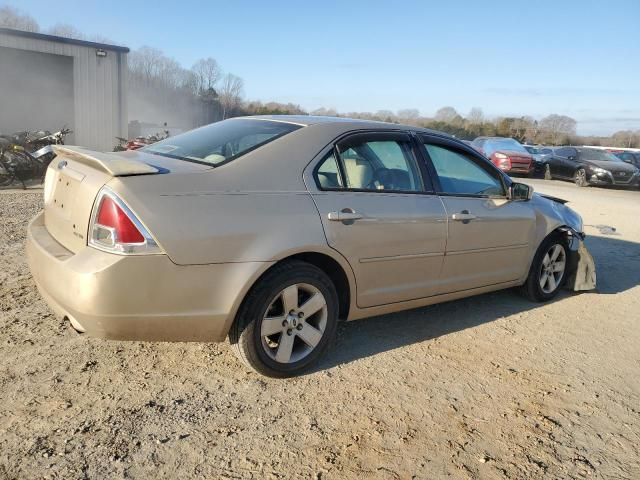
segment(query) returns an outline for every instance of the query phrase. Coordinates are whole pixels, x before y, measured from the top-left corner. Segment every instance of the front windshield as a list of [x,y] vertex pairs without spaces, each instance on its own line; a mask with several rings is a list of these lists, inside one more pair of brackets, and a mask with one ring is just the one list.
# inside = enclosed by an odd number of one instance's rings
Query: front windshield
[[211,124],[158,142],[143,148],[142,150],[151,153],[177,159],[216,166],[229,161],[301,127],[297,125],[276,121],[244,118],[246,119],[232,119]]
[[534,154],[538,154],[539,152],[537,148],[529,146],[526,146],[524,147],[529,153]]
[[486,153],[491,154],[497,151],[510,151],[523,153],[528,154],[527,150],[517,141],[513,139],[493,139],[486,142],[485,151]]
[[595,161],[600,161],[623,162],[613,154],[602,150],[592,149],[580,149],[581,159]]

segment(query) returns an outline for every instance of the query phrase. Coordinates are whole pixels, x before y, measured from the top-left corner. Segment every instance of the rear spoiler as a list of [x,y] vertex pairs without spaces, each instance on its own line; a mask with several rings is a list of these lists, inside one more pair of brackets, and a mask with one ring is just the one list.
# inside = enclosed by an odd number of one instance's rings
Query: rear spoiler
[[109,153],[105,153],[93,151],[77,146],[53,145],[53,150],[57,156],[66,158],[100,169],[114,177],[136,175],[143,175],[160,173],[160,169],[139,161],[127,158],[119,152]]

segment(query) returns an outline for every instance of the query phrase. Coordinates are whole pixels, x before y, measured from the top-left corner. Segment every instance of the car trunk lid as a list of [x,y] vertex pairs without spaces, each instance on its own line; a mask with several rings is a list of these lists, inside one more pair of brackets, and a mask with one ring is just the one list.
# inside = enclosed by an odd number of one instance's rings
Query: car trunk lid
[[65,248],[75,253],[87,245],[88,230],[92,209],[97,195],[101,188],[115,177],[130,176],[146,176],[150,178],[160,174],[197,170],[207,170],[211,167],[140,152],[101,153],[78,147],[54,146],[56,156],[48,167],[44,189],[44,207],[45,225],[50,234]]

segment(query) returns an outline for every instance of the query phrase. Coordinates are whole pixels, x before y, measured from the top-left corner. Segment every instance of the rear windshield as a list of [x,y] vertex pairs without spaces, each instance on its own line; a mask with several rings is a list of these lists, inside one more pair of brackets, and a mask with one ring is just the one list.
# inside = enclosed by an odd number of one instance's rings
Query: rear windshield
[[484,148],[486,154],[489,155],[497,151],[503,150],[506,151],[513,151],[523,153],[528,153],[526,149],[517,141],[513,139],[506,139],[496,139],[488,140],[485,145]]
[[253,119],[233,119],[214,123],[158,142],[141,149],[147,152],[172,158],[215,166],[225,163],[251,151],[301,127],[297,125],[277,121]]

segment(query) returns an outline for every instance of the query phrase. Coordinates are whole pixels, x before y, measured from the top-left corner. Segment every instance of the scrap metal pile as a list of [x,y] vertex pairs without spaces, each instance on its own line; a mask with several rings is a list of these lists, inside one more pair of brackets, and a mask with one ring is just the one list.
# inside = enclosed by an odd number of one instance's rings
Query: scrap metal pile
[[170,136],[168,130],[164,130],[163,133],[158,133],[145,136],[139,136],[132,139],[128,139],[121,137],[116,137],[119,143],[117,146],[115,146],[113,151],[117,151],[136,150],[143,147],[157,142],[165,139]]
[[65,127],[59,131],[52,133],[48,131],[25,131],[7,135],[0,134],[0,187],[20,183],[26,189],[26,182],[33,180],[43,181],[49,163],[56,156],[50,145],[63,145],[65,137],[70,134],[71,130]]

